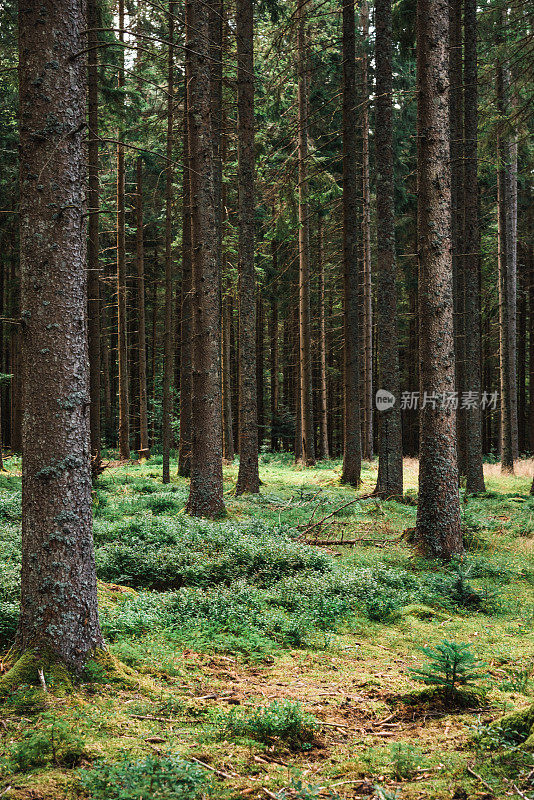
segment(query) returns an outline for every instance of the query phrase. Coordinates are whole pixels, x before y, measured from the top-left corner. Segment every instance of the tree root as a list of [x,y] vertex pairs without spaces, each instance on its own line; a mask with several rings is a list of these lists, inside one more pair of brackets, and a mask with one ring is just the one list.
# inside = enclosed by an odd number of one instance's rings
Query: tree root
[[530,750],[534,751],[534,704],[532,704],[522,711],[515,712],[504,717],[496,721],[489,726],[489,730],[498,733],[500,737],[503,737],[522,744],[522,746]]
[[[72,693],[77,676],[56,656],[49,653],[29,650],[16,657],[12,667],[0,679],[0,702],[7,699],[21,686],[25,684],[42,687],[44,680],[46,688],[55,696],[62,696]],[[125,688],[140,690],[150,694],[154,689],[154,683],[126,665],[105,649],[97,649],[88,655],[86,666],[93,664],[100,668],[102,676],[99,680],[116,684]]]

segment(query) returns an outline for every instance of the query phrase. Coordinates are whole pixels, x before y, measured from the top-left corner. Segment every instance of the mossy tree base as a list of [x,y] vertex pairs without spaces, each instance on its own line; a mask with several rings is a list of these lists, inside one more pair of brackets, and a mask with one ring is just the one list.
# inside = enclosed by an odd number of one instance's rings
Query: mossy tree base
[[528,749],[534,751],[534,704],[531,704],[529,707],[522,711],[512,713],[495,722],[490,726],[490,730],[496,731],[502,737],[521,744]]
[[[30,650],[18,656],[9,671],[0,678],[0,701],[7,698],[21,686],[25,684],[32,685],[42,685],[41,673],[47,689],[55,696],[61,696],[74,692],[74,684],[77,676],[68,666],[49,653]],[[147,688],[145,678],[141,678],[134,670],[121,662],[106,649],[98,649],[89,654],[86,664],[92,663],[97,665],[100,669],[104,680],[119,684],[126,688]]]

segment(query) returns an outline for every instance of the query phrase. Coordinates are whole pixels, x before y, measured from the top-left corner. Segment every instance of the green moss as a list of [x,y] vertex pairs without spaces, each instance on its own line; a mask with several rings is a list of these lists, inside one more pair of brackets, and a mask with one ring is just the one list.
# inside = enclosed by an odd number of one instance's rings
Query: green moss
[[42,670],[46,683],[49,684],[54,694],[60,696],[71,692],[73,688],[71,676],[66,666],[48,653],[37,653],[31,650],[22,654],[15,662],[11,668],[0,680],[0,699],[8,697],[20,686],[24,684],[35,685],[39,684],[39,670]]
[[527,708],[521,711],[513,713],[502,718],[491,725],[490,729],[498,733],[502,738],[522,743],[524,747],[534,751],[534,703]]

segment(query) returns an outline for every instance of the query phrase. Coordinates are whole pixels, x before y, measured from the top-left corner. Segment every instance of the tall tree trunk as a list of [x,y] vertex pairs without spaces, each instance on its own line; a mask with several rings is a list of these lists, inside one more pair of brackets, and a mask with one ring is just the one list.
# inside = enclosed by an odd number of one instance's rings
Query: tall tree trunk
[[[465,367],[464,283],[463,266],[463,225],[464,221],[462,184],[463,180],[462,146],[463,130],[463,105],[462,10],[462,0],[449,0],[449,120],[450,142],[451,198],[451,234],[453,289],[455,342],[455,376],[456,388],[461,398],[466,390]],[[457,442],[459,475],[465,475],[466,468],[465,411],[459,403],[457,413]]]
[[254,136],[254,73],[253,44],[253,0],[237,0],[236,34],[237,42],[238,118],[238,174],[239,208],[238,220],[239,318],[240,343],[239,352],[239,469],[235,495],[259,492],[257,395],[256,374],[256,289],[254,257],[254,191],[255,169]]
[[300,377],[301,459],[304,465],[311,467],[315,462],[312,390],[311,326],[309,260],[309,238],[308,169],[307,165],[308,153],[308,118],[307,55],[305,25],[306,0],[297,0],[298,100],[298,201],[299,213],[299,334],[300,342],[299,355]]
[[[419,494],[416,528],[416,540],[420,549],[428,556],[446,559],[462,552],[456,446],[456,414],[454,405],[440,402],[446,393],[455,393],[455,377],[451,239],[450,155],[449,151],[448,8],[446,0],[417,0],[417,77],[418,99],[417,122],[418,165],[419,336],[420,350],[420,449]],[[424,401],[435,396],[437,401]]]
[[359,486],[361,470],[361,448],[358,357],[359,353],[358,318],[358,256],[357,252],[358,234],[357,193],[358,180],[356,167],[357,157],[357,135],[358,115],[356,107],[356,42],[354,0],[343,0],[343,28],[342,47],[343,69],[343,291],[344,307],[343,312],[344,354],[344,443],[342,482],[355,486]]
[[[119,458],[124,459],[130,459],[129,430],[129,386],[128,363],[127,318],[127,302],[125,248],[125,169],[123,137],[124,117],[124,98],[120,97],[121,115],[117,149],[117,292],[118,314],[118,368],[119,390]],[[125,82],[124,63],[124,50],[121,46],[119,56],[118,85],[120,92],[124,89]],[[125,17],[124,0],[119,0],[119,41],[124,43],[124,31]]]
[[172,205],[173,195],[172,188],[173,168],[172,164],[173,142],[174,109],[173,104],[174,96],[174,13],[175,3],[170,1],[168,17],[168,50],[167,107],[166,174],[165,197],[165,307],[164,330],[164,366],[162,414],[162,446],[163,460],[162,479],[163,483],[170,483],[170,453],[172,430],[171,426],[172,404],[172,386],[174,349],[173,328],[173,265],[172,242],[172,220],[173,210]]
[[265,405],[264,401],[265,393],[264,368],[264,313],[261,292],[258,292],[256,303],[256,383],[258,434],[258,448],[262,447],[265,429]]
[[529,210],[527,216],[527,259],[528,289],[529,321],[529,395],[528,426],[529,432],[528,437],[530,453],[534,453],[534,223],[534,208],[532,203],[531,192],[529,192]]
[[[510,111],[510,70],[508,62],[501,56],[497,68],[497,101],[500,118],[500,127],[498,135],[499,168],[498,175],[498,241],[499,297],[500,362],[501,398],[501,468],[504,473],[514,473],[514,460],[517,448],[516,310],[516,255],[517,251],[516,230],[514,219],[514,202],[517,185],[516,161],[514,165],[514,152],[513,137],[508,129],[507,115]],[[506,27],[506,9],[501,23]]]
[[180,434],[178,464],[178,474],[189,478],[191,469],[192,425],[192,269],[192,226],[191,201],[190,146],[188,120],[188,105],[189,99],[188,86],[190,71],[189,34],[190,28],[188,17],[190,13],[189,3],[185,2],[185,33],[186,39],[184,73],[183,163],[182,200],[182,266],[181,299],[180,350]]
[[464,169],[463,185],[464,203],[462,270],[464,291],[464,333],[469,332],[464,338],[464,377],[467,390],[475,393],[477,401],[474,407],[464,411],[465,459],[466,489],[467,493],[476,493],[485,491],[483,468],[481,410],[480,401],[482,390],[480,274],[480,235],[477,166],[478,102],[477,41],[477,17],[476,0],[464,0],[464,116],[463,147]]
[[[376,37],[375,41],[376,85],[376,117],[375,122],[376,162],[378,166],[376,189],[377,219],[377,328],[378,335],[379,390],[392,396],[394,404],[381,406],[378,413],[379,433],[379,459],[376,495],[385,498],[397,498],[403,495],[402,425],[401,423],[396,270],[394,184],[392,65],[393,54],[391,0],[376,0],[375,13]],[[385,399],[391,402],[391,398],[385,395]]]
[[223,429],[223,456],[226,462],[232,463],[235,458],[233,424],[231,379],[231,337],[232,299],[231,295],[232,289],[228,280],[225,290],[222,311],[223,316],[222,325],[222,407]]
[[363,330],[362,334],[363,380],[362,392],[363,396],[362,456],[369,461],[373,456],[373,338],[371,245],[371,218],[369,162],[369,109],[368,68],[366,47],[369,33],[369,10],[366,0],[362,1],[360,18],[362,42],[361,47],[361,96],[362,180],[362,272]]
[[328,431],[328,404],[327,381],[326,346],[325,311],[325,278],[324,263],[322,217],[320,211],[317,216],[317,251],[319,278],[319,429],[318,458],[323,459],[329,459]]
[[193,516],[215,517],[224,513],[222,459],[221,390],[221,328],[220,263],[217,256],[217,238],[214,202],[213,167],[213,155],[210,107],[210,76],[209,21],[202,0],[189,0],[189,46],[190,70],[188,105],[189,116],[192,218],[193,222],[193,289],[194,339],[192,359],[193,380],[191,485],[187,508]]
[[96,0],[88,0],[87,9],[88,44],[88,222],[88,251],[87,255],[88,283],[88,324],[90,383],[90,421],[91,455],[93,474],[98,474],[101,455],[100,405],[101,372],[100,355],[100,314],[99,217],[99,159],[98,136],[98,35],[97,30],[100,26],[100,14]]
[[109,329],[108,320],[109,314],[108,303],[105,288],[101,307],[102,318],[101,333],[101,350],[103,394],[104,406],[103,416],[106,441],[109,441],[112,437],[113,426],[112,413],[111,366],[109,347]]
[[98,622],[96,580],[93,549],[90,466],[89,381],[87,326],[85,159],[83,137],[86,121],[86,64],[76,55],[84,49],[85,8],[78,0],[45,1],[39,4],[23,0],[19,4],[20,106],[20,214],[23,340],[22,359],[24,396],[21,605],[16,648],[36,652],[36,668],[56,659],[79,671],[90,653],[104,645]]
[[145,300],[144,253],[143,218],[143,190],[142,159],[138,157],[137,162],[136,220],[136,256],[137,278],[137,314],[138,336],[138,371],[139,393],[139,429],[140,433],[139,452],[140,459],[149,458],[150,454],[148,438],[148,411],[147,386],[146,335]]
[[[279,381],[279,316],[277,296],[276,295],[277,285],[276,280],[273,285],[270,300],[269,336],[270,348],[270,408],[271,430],[271,448],[274,452],[279,449],[279,444],[277,430],[279,407],[280,384]],[[273,251],[276,247],[276,243],[273,241]],[[273,252],[273,260],[277,260]]]

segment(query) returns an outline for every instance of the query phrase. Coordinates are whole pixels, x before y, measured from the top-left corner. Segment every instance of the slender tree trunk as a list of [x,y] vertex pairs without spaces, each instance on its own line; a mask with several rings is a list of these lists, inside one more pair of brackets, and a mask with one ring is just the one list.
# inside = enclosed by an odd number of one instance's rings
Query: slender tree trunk
[[464,141],[463,150],[464,162],[463,199],[464,211],[462,268],[464,291],[464,330],[465,334],[463,351],[465,360],[464,376],[467,390],[475,393],[477,401],[474,407],[464,411],[466,492],[476,493],[485,491],[483,468],[481,410],[480,401],[482,392],[480,276],[480,238],[477,163],[478,106],[477,39],[477,19],[476,0],[464,0]]
[[231,381],[231,323],[232,309],[231,286],[228,280],[223,300],[222,343],[222,406],[223,428],[223,456],[226,462],[232,463],[235,457],[234,444]]
[[270,346],[270,400],[271,434],[271,448],[274,452],[279,449],[278,435],[276,431],[278,418],[280,389],[279,378],[279,319],[278,304],[276,294],[276,284],[275,282],[270,300],[269,336]]
[[91,652],[104,646],[98,622],[95,564],[93,552],[90,465],[89,378],[87,327],[85,160],[83,137],[86,121],[86,66],[83,59],[73,57],[84,49],[85,4],[68,0],[36,4],[23,0],[19,4],[20,106],[20,213],[23,339],[22,360],[24,397],[21,605],[16,648],[35,651],[38,659],[58,660],[79,671]]
[[188,37],[190,65],[190,77],[188,87],[188,120],[190,139],[191,193],[193,230],[193,302],[194,338],[192,360],[193,377],[191,486],[187,509],[194,516],[216,517],[224,513],[222,459],[221,390],[221,326],[220,263],[217,257],[217,239],[214,200],[212,139],[211,134],[209,20],[202,0],[189,0]]
[[532,203],[531,192],[529,192],[529,209],[527,217],[527,265],[528,283],[529,325],[529,399],[528,422],[529,435],[528,437],[530,454],[534,453],[534,223],[534,208]]
[[158,253],[158,242],[155,238],[154,245],[154,260],[152,290],[151,338],[152,342],[151,355],[151,398],[153,411],[151,425],[151,438],[152,446],[154,446],[156,438],[155,433],[155,413],[154,413],[156,397],[157,369],[157,333],[158,307],[158,264],[159,260]]
[[[280,448],[276,429],[278,422],[280,392],[279,371],[279,313],[277,293],[278,289],[278,253],[279,243],[273,236],[271,244],[272,281],[270,297],[269,339],[270,343],[270,393],[271,449],[275,451]],[[273,234],[276,228],[275,208],[273,204],[272,214]]]
[[173,169],[172,165],[174,110],[173,104],[174,84],[174,16],[175,2],[169,2],[168,28],[167,129],[166,154],[167,158],[165,194],[165,308],[164,331],[164,366],[162,416],[162,441],[163,463],[162,479],[164,483],[170,483],[170,453],[172,430],[171,426],[172,404],[172,386],[174,350],[173,333],[173,268],[172,245],[172,220],[173,210],[172,206],[173,196],[172,187]]
[[[508,123],[506,118],[510,110],[510,65],[502,57],[497,66],[497,103],[501,119],[498,137],[499,168],[498,177],[498,240],[499,296],[500,361],[501,397],[501,468],[504,473],[514,473],[514,459],[517,447],[516,310],[516,258],[517,246],[514,219],[514,196],[517,189],[517,175],[514,166],[514,150],[511,133],[507,130]],[[506,27],[506,11],[502,24]]]
[[88,251],[87,255],[88,283],[88,323],[90,382],[90,417],[91,455],[93,474],[97,475],[99,470],[101,449],[100,412],[100,388],[101,380],[100,347],[100,295],[99,276],[100,272],[99,257],[99,159],[98,136],[98,37],[97,30],[100,26],[100,15],[96,0],[88,0],[87,9],[88,44],[88,193]]
[[145,296],[144,256],[143,217],[143,190],[142,159],[138,157],[137,162],[136,220],[136,255],[137,277],[137,313],[138,335],[138,370],[139,392],[139,422],[140,438],[139,455],[140,459],[149,458],[150,454],[148,438],[148,413],[147,384],[146,341]]
[[308,136],[307,61],[305,27],[306,0],[297,0],[297,38],[298,60],[298,173],[299,185],[298,189],[299,203],[299,326],[300,348],[299,355],[300,381],[301,449],[301,459],[304,465],[309,466],[315,464],[312,386],[311,329],[309,262],[309,218],[307,165],[308,153]]
[[358,180],[356,168],[358,114],[355,106],[356,98],[356,41],[354,7],[354,0],[343,0],[343,32],[342,47],[343,69],[343,296],[344,300],[343,319],[344,347],[344,446],[342,482],[355,486],[359,486],[361,469],[361,449],[358,357],[359,353],[358,316],[358,257],[357,253],[358,233],[357,192]]
[[327,380],[326,347],[325,308],[325,279],[324,262],[322,218],[320,212],[317,217],[317,248],[319,279],[319,442],[318,455],[320,459],[329,459],[328,428],[328,403]]
[[[124,117],[124,101],[121,97],[121,118],[117,149],[117,292],[118,314],[118,368],[119,390],[119,457],[123,459],[130,459],[129,430],[129,394],[127,320],[127,302],[125,248],[125,169],[123,137]],[[125,84],[124,61],[124,51],[121,46],[119,56],[118,84],[119,90],[123,90]],[[119,0],[119,41],[124,42],[124,29],[125,19],[124,0]]]
[[261,292],[258,292],[256,303],[256,384],[257,406],[258,432],[258,448],[260,449],[263,443],[265,428],[265,405],[264,401],[265,393],[264,368],[264,313]]
[[239,470],[235,494],[259,493],[257,396],[256,375],[256,289],[254,257],[254,190],[255,168],[254,139],[254,73],[253,44],[253,0],[237,0],[236,34],[237,42],[238,118],[238,184],[239,188],[238,249],[239,273],[239,329],[240,333],[239,394]]
[[[455,369],[452,283],[449,106],[448,61],[448,9],[446,0],[417,0],[417,76],[418,92],[417,131],[418,153],[418,221],[420,384],[420,449],[419,494],[416,528],[416,538],[419,548],[428,556],[446,559],[462,552],[456,446],[456,413],[453,405],[442,402],[442,398],[455,391]],[[437,397],[437,401],[424,399]]]
[[369,32],[369,10],[366,0],[362,3],[360,16],[362,41],[361,52],[361,84],[362,112],[361,118],[362,136],[362,254],[363,346],[362,350],[363,362],[363,409],[362,456],[368,460],[372,459],[373,453],[373,349],[372,280],[371,257],[371,218],[369,162],[369,114],[368,107],[369,99],[367,54],[366,49]]
[[188,85],[190,72],[189,35],[190,28],[188,17],[190,11],[188,1],[185,5],[186,20],[185,25],[186,40],[184,74],[183,160],[182,205],[182,270],[181,293],[180,358],[181,365],[180,376],[180,434],[178,464],[178,474],[189,478],[191,470],[192,423],[191,415],[192,411],[192,256],[191,176],[190,171],[190,149],[188,119],[188,104],[189,100]]
[[517,398],[518,408],[518,448],[520,453],[525,453],[526,449],[526,375],[527,345],[526,341],[527,331],[527,276],[525,273],[525,264],[522,259],[518,266],[518,276],[519,282],[517,315],[518,313],[518,339],[517,344],[518,394]]
[[400,376],[399,371],[395,231],[392,78],[392,58],[393,54],[391,0],[376,0],[375,11],[376,37],[375,41],[376,85],[376,119],[375,124],[376,160],[378,167],[376,188],[377,220],[377,313],[379,376],[379,390],[392,396],[393,404],[379,408],[379,459],[377,483],[375,493],[382,498],[397,498],[403,495],[402,428],[400,406]]

